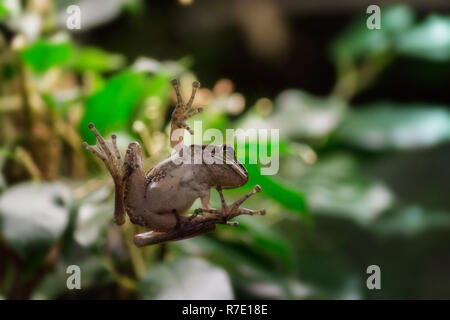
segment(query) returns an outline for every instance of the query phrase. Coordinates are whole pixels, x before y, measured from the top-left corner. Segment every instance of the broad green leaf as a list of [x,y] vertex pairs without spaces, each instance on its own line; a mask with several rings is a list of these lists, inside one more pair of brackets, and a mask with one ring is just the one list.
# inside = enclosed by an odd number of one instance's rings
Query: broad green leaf
[[8,9],[3,2],[4,1],[0,1],[0,21],[7,17],[8,17],[9,13],[9,10]]
[[448,212],[431,210],[426,210],[425,208],[417,206],[410,206],[396,213],[392,213],[386,216],[375,224],[373,226],[373,230],[378,234],[385,236],[395,236],[399,235],[407,237],[417,235],[423,232],[435,230],[450,230],[450,215]]
[[282,139],[278,139],[278,141],[271,141],[270,137],[265,141],[256,135],[257,140],[253,140],[252,138],[244,140],[244,139],[235,138],[235,148],[237,156],[239,160],[245,163],[251,163],[255,162],[259,163],[265,160],[260,157],[262,156],[267,156],[269,159],[272,154],[287,155],[292,154],[292,152],[295,152],[295,148],[286,140]]
[[315,96],[300,90],[290,89],[282,92],[275,100],[273,113],[265,118],[252,111],[252,110],[234,123],[235,129],[242,130],[242,134],[250,136],[252,132],[263,132],[260,130],[268,130],[268,137],[272,135],[272,130],[279,130],[279,136],[283,139],[316,139],[328,136],[340,123],[346,111],[347,107],[346,103],[340,99],[335,97],[321,97]]
[[[195,123],[200,124],[202,129],[199,131],[203,131],[210,129],[216,129],[222,132],[226,129],[227,123],[227,118],[225,114],[216,112],[210,112],[206,106],[202,112],[188,120],[187,122],[194,130],[194,139],[196,138],[195,133]],[[209,143],[206,140],[205,143]]]
[[292,247],[285,238],[269,225],[262,220],[263,218],[257,218],[249,216],[241,216],[238,218],[239,222],[239,226],[236,228],[227,227],[237,241],[243,241],[261,252],[269,255],[281,262],[289,269],[292,265]]
[[[79,294],[83,296],[84,292],[92,288],[95,289],[102,286],[112,284],[114,280],[109,273],[102,261],[93,255],[87,256],[77,256],[76,259],[60,259],[52,272],[47,274],[33,291],[31,299],[36,300],[48,300],[61,298],[70,293],[71,296]],[[80,266],[81,274],[81,290],[69,290],[67,287],[67,280],[70,275],[66,271],[68,266],[75,265]]]
[[34,71],[38,73],[42,73],[52,67],[58,66],[62,66],[69,62],[72,57],[74,49],[71,43],[67,42],[54,42],[44,39],[40,39],[22,51],[21,52],[21,57]]
[[90,122],[93,122],[98,129],[103,134],[111,133],[114,130],[118,130],[129,124],[130,118],[137,104],[143,96],[145,85],[145,78],[143,74],[132,72],[127,70],[109,79],[103,88],[95,93],[87,99],[86,110],[80,125],[83,138],[87,141],[93,142],[95,140],[92,134],[87,127]]
[[164,106],[168,103],[169,94],[172,89],[172,87],[170,83],[171,77],[169,74],[163,73],[154,73],[149,80],[146,89],[146,97],[156,97],[160,99],[160,105]]
[[258,165],[250,164],[245,165],[249,175],[249,181],[246,188],[251,187],[257,184],[261,186],[263,194],[277,202],[286,208],[298,213],[307,221],[310,221],[310,217],[307,211],[307,206],[305,196],[293,187],[289,185],[286,181],[282,181],[278,176],[261,175],[261,169]]
[[[309,299],[356,300],[362,299],[361,283],[365,283],[361,277],[360,273],[351,265],[351,259],[341,250],[337,251],[335,246],[335,251],[331,250],[319,251],[312,249],[305,251],[300,254],[300,259],[302,262],[299,267],[299,274],[302,279],[306,279],[309,287]],[[332,264],[333,268],[328,267]]]
[[346,110],[346,105],[342,100],[332,97],[316,97],[300,90],[291,89],[283,92],[276,98],[274,111],[269,117],[262,117],[254,112],[250,112],[235,123],[236,129],[241,129],[248,135],[251,131],[258,130],[269,130],[269,137],[271,134],[271,130],[279,130],[279,136],[284,139],[307,138],[311,139],[320,138],[326,136],[335,129],[340,122]]
[[397,51],[403,54],[416,57],[437,61],[450,61],[450,17],[433,15],[428,17],[421,23],[399,37],[397,44]]
[[110,201],[105,201],[110,194],[109,188],[102,188],[95,191],[82,200],[82,204],[79,208],[75,225],[74,238],[81,246],[89,246],[95,243],[98,239],[101,233],[109,224],[112,218],[112,215],[114,211],[113,203]]
[[381,29],[374,29],[372,30],[367,28],[366,21],[369,15],[364,15],[357,19],[348,27],[332,42],[331,49],[331,54],[334,60],[339,61],[353,61],[357,59],[374,55],[390,49],[395,45],[396,37],[409,29],[412,25],[414,21],[414,13],[407,5],[398,5],[381,9]]
[[297,187],[304,192],[308,202],[310,212],[314,214],[319,214],[349,218],[363,225],[371,223],[393,204],[393,196],[390,191],[383,183],[366,178],[359,171],[358,163],[350,155],[342,154],[332,154],[319,160],[315,165],[304,165],[297,160],[291,159],[283,164],[285,170],[289,171],[285,174],[290,176],[291,183],[295,182]]
[[226,272],[222,269],[209,263],[205,260],[197,258],[180,258],[171,262],[167,262],[151,266],[139,285],[139,293],[141,298],[146,299],[169,300],[177,299],[194,300],[226,300],[233,299],[233,293],[230,281]]
[[208,260],[223,267],[229,273],[236,291],[242,291],[256,298],[277,299],[281,299],[304,298],[307,294],[308,289],[294,279],[284,270],[279,270],[266,260],[259,258],[257,253],[251,246],[229,243],[206,236],[203,236],[175,243],[175,245],[183,250],[188,255],[201,255],[207,257]]
[[69,212],[69,208],[72,198],[70,189],[62,183],[21,183],[6,190],[0,197],[0,229],[3,236],[10,246],[15,249],[18,254],[24,258],[39,256],[45,254],[49,248],[53,245],[63,232],[68,222]]
[[346,110],[346,105],[343,101],[333,97],[317,97],[299,90],[288,90],[281,93],[275,100],[275,112],[268,118],[271,128],[280,130],[280,137],[299,138],[318,138],[326,136],[332,132],[338,125],[342,119]]
[[251,129],[255,130],[264,129],[271,129],[271,125],[269,121],[268,117],[265,117],[260,114],[252,107],[249,111],[237,118],[232,124],[234,129],[241,129],[245,131]]
[[[214,111],[210,111],[207,106],[204,111],[187,120],[187,124],[193,129],[195,135],[191,136],[189,132],[185,131],[184,138],[184,144],[213,144],[218,145],[226,143],[226,139],[225,130],[227,127],[228,120],[226,114]],[[212,130],[208,132],[213,134],[207,138],[204,133],[209,131],[206,130]]]
[[409,149],[424,147],[429,147],[450,139],[450,113],[444,106],[410,105],[405,106],[388,103],[378,103],[372,105],[351,110],[348,114],[344,122],[338,131],[337,135],[342,142],[368,150]]
[[[157,126],[153,129],[160,129],[165,119],[166,110],[168,103],[169,98],[169,94],[172,89],[170,82],[171,78],[169,74],[162,72],[158,73],[154,73],[149,79],[146,84],[145,89],[146,104],[147,108],[143,108],[139,112],[139,113],[135,118],[147,120],[150,118],[152,121],[152,125]],[[148,109],[147,109],[151,104],[151,108],[155,108],[149,116]]]
[[124,65],[125,61],[124,57],[119,54],[113,54],[106,52],[101,49],[94,47],[82,47],[75,52],[74,59],[74,67],[78,70],[82,71],[86,71],[103,72],[116,70],[120,68]]
[[[263,143],[258,143],[254,141],[249,141],[244,144],[237,143],[236,150],[238,160],[243,163],[249,174],[249,181],[243,189],[253,188],[257,184],[261,185],[263,195],[272,199],[286,208],[298,213],[309,222],[309,217],[307,210],[306,200],[303,194],[288,183],[280,179],[277,175],[279,169],[280,155],[285,155],[292,151],[292,147],[283,140],[279,141],[270,141]],[[261,148],[266,150],[264,152],[267,158],[263,169],[261,165]]]

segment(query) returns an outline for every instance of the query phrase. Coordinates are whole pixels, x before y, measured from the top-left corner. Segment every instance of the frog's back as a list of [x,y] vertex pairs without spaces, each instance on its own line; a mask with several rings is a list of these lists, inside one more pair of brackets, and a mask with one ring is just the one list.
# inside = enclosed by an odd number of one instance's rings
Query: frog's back
[[[221,146],[207,145],[197,145],[193,145],[185,146],[180,153],[176,153],[161,162],[147,173],[147,185],[152,184],[164,185],[167,189],[170,186],[188,186],[194,189],[203,188],[211,188],[219,186],[225,189],[230,189],[239,187],[248,182],[248,173],[244,166],[237,160],[235,149],[231,146],[226,144]],[[222,153],[216,152],[217,150]]]

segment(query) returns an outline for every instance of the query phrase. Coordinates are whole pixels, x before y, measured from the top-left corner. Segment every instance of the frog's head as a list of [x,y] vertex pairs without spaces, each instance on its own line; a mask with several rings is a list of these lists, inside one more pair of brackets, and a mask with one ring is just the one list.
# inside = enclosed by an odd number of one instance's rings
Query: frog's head
[[212,156],[217,160],[213,166],[214,174],[218,183],[224,188],[236,188],[241,186],[247,183],[249,177],[246,169],[241,162],[237,159],[236,152],[233,146],[229,144],[225,144],[221,146],[218,146],[214,149],[216,150]]

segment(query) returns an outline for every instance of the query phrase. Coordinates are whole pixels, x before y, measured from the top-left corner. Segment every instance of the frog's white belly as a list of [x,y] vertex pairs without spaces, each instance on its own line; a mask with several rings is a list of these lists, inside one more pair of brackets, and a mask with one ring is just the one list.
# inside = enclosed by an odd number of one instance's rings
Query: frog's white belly
[[179,214],[186,212],[192,205],[195,200],[201,195],[201,186],[196,183],[194,167],[186,166],[179,166],[166,173],[164,177],[157,181],[151,183],[147,186],[146,193],[146,208],[153,213],[173,213],[174,211]]

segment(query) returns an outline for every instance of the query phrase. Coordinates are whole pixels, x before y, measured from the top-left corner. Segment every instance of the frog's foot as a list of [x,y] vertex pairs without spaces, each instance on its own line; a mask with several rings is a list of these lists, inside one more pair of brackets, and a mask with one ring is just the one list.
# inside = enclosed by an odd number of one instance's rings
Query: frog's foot
[[179,81],[176,79],[172,79],[171,83],[176,93],[177,99],[177,103],[171,117],[172,124],[171,133],[171,143],[174,142],[172,146],[173,146],[179,142],[180,136],[178,139],[172,140],[172,136],[175,130],[180,128],[185,129],[192,135],[194,134],[193,130],[187,125],[186,120],[190,118],[203,110],[201,107],[195,109],[193,106],[194,99],[198,88],[200,87],[200,83],[198,81],[194,81],[192,85],[192,91],[191,96],[187,104],[184,103],[180,90],[179,85]]
[[94,134],[98,142],[94,145],[88,145],[87,142],[83,142],[83,147],[91,152],[101,160],[102,160],[113,178],[115,185],[115,220],[117,224],[123,224],[125,221],[125,209],[123,201],[123,190],[124,164],[124,158],[120,151],[118,150],[116,140],[116,134],[111,134],[111,141],[105,140],[96,129],[93,123],[89,123],[88,127]]
[[265,209],[257,210],[252,210],[244,208],[240,208],[240,205],[245,201],[251,196],[262,191],[260,185],[256,185],[253,190],[241,198],[230,205],[226,204],[221,187],[217,188],[221,199],[222,207],[219,209],[206,209],[200,208],[195,210],[194,214],[189,217],[189,221],[195,220],[196,217],[201,213],[209,213],[209,215],[205,216],[203,220],[217,220],[217,223],[227,224],[229,225],[236,226],[239,224],[236,222],[229,222],[228,220],[232,219],[238,216],[243,214],[250,215],[265,215],[266,212]]
[[87,142],[83,142],[83,147],[91,152],[101,160],[102,160],[113,178],[115,182],[121,181],[124,174],[124,158],[120,151],[118,150],[116,142],[117,138],[115,134],[111,134],[111,141],[105,140],[100,134],[95,127],[93,123],[89,123],[88,127],[94,134],[96,136],[97,142],[95,145],[88,145]]

